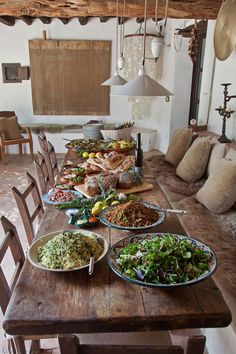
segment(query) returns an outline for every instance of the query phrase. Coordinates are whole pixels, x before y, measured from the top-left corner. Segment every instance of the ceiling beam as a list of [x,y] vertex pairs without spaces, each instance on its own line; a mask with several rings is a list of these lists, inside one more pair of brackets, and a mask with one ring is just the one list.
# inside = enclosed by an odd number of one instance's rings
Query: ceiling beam
[[67,24],[68,24],[70,19],[68,18],[64,18],[60,17],[57,19],[61,20],[62,23],[66,25]]
[[109,19],[111,17],[107,17],[101,16],[100,19],[101,24],[102,23],[106,23]]
[[39,17],[41,21],[45,24],[50,24],[51,22],[51,18],[50,17],[46,17],[42,16],[43,17]]
[[[63,0],[59,1],[45,0],[5,0],[0,2],[0,16],[12,16],[19,19],[22,15],[26,15],[34,17],[51,17],[55,18],[60,17],[64,18],[85,17],[117,17],[116,0],[92,0],[88,1],[82,0]],[[168,10],[168,18],[212,19],[216,18],[223,0],[170,0]],[[144,16],[144,0],[126,0],[125,14],[124,17],[131,18],[140,18]],[[155,17],[155,0],[147,2],[147,17],[151,18]],[[159,0],[157,15],[159,19],[165,17],[165,10],[166,0]],[[122,6],[120,11],[123,11]]]
[[21,16],[20,19],[28,25],[32,25],[34,17],[33,19],[32,17],[25,15]]
[[11,16],[0,16],[0,22],[8,26],[14,26],[15,23],[15,19]]
[[78,16],[78,19],[80,23],[80,25],[86,25],[88,22],[89,18],[87,17],[80,16],[79,18]]

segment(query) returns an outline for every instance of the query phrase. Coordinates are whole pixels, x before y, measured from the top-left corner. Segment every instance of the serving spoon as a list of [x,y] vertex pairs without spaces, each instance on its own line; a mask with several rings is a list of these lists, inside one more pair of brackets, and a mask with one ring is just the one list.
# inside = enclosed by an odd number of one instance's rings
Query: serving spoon
[[172,209],[160,209],[162,208],[158,209],[158,211],[168,213],[179,214],[183,215],[187,214],[187,211],[186,210]]
[[91,275],[93,274],[94,266],[94,257],[92,256],[91,258],[90,256],[89,269],[88,271],[90,276]]

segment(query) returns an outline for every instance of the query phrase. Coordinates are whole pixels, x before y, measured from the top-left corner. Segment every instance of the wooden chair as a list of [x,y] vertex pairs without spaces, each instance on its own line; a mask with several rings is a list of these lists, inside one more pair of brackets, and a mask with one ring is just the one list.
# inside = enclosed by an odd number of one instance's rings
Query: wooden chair
[[[6,134],[7,131],[3,131],[0,127],[0,160],[1,158],[4,165],[5,163],[5,147],[10,145],[14,145],[18,144],[19,146],[19,152],[21,155],[23,150],[22,145],[25,144],[29,144],[30,152],[32,159],[34,159],[33,146],[33,142],[31,132],[29,128],[27,127],[22,127],[17,123],[18,124],[17,131],[17,138],[9,138]],[[14,111],[1,111],[0,113],[0,117],[1,117],[5,119],[3,123],[6,127],[7,118],[9,123],[11,118],[16,116]],[[20,133],[24,133],[28,136],[25,137],[20,134]],[[11,130],[11,126],[7,127]]]
[[[2,216],[1,219],[1,223],[5,233],[5,237],[3,241],[0,246],[0,302],[1,310],[4,315],[11,297],[12,292],[16,284],[19,275],[23,266],[25,259],[24,253],[21,245],[17,231],[15,227],[6,217]],[[26,350],[24,340],[28,340],[32,338],[29,338],[18,336],[7,336],[8,342],[9,352],[21,354],[26,354]],[[12,277],[11,281],[8,280],[2,268],[2,262],[9,249],[15,264],[15,270]],[[31,348],[34,353],[39,352],[40,346],[39,340],[32,340]]]
[[38,137],[38,140],[40,147],[42,153],[42,148],[45,148],[43,149],[48,150],[48,142],[46,136],[43,131],[44,130],[41,130],[37,137]]
[[[28,240],[29,244],[31,244],[35,236],[34,222],[37,217],[39,223],[44,213],[44,209],[37,183],[33,176],[26,172],[26,177],[29,183],[27,187],[22,194],[16,187],[11,188],[18,207],[22,220]],[[32,213],[30,213],[30,208],[27,199],[31,194],[34,204],[34,209]]]
[[[24,252],[22,248],[16,227],[4,216],[1,216],[1,222],[2,226],[5,233],[5,237],[0,247],[0,306],[3,314],[5,314],[7,307],[19,276],[25,260]],[[40,339],[44,339],[57,338],[57,336],[49,335],[41,335],[39,336],[7,336],[8,345],[8,349],[9,353],[20,354],[27,354],[25,345],[25,341],[31,341],[30,354],[39,354],[42,352],[40,346]],[[11,281],[8,280],[1,266],[3,259],[9,249],[15,264],[15,270],[12,277]],[[8,284],[12,284],[9,286]]]
[[53,186],[55,185],[56,177],[59,173],[59,170],[56,155],[55,150],[53,145],[48,141],[47,143],[48,145],[48,149],[45,149],[45,147],[41,146],[41,151],[46,163],[49,175],[50,182],[51,186]]
[[37,173],[41,191],[42,195],[46,194],[49,190],[49,189],[53,187],[50,183],[50,178],[46,163],[45,159],[41,153],[39,151],[37,154],[37,157],[34,162]]
[[182,346],[173,345],[157,346],[137,345],[139,346],[127,345],[82,345],[80,344],[78,336],[74,335],[59,335],[59,340],[60,350],[61,354],[120,354],[203,354],[205,345],[205,336],[195,336],[188,338],[187,347],[185,351]]

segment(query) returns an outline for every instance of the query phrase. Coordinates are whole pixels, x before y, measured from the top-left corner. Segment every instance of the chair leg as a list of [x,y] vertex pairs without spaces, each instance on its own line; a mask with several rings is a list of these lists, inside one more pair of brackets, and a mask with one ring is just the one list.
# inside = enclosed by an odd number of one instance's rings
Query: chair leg
[[30,353],[31,354],[40,354],[41,350],[40,345],[40,340],[32,340],[31,344]]
[[14,339],[14,341],[16,349],[16,353],[19,354],[27,354],[26,351],[25,344],[23,338],[20,336],[15,336]]
[[80,344],[79,339],[76,335],[59,335],[58,339],[59,341],[60,350],[61,354],[67,354],[68,352],[68,348],[70,349],[69,353],[72,354],[78,354],[78,345]]
[[2,146],[1,147],[1,155],[2,163],[5,164],[5,149],[4,145]]
[[186,354],[203,354],[204,352],[205,345],[206,339],[206,337],[202,335],[198,335],[200,336],[193,336],[189,338],[188,337],[187,348]]
[[33,143],[32,139],[29,143],[30,152],[32,160],[34,160],[33,144]]
[[23,152],[23,148],[22,144],[19,144],[19,153],[22,154]]

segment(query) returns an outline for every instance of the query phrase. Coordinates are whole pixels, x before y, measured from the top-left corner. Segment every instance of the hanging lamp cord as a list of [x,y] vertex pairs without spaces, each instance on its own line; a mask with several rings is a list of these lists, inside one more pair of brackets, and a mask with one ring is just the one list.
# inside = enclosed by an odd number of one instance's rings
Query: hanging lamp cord
[[169,0],[166,0],[165,15],[164,30],[165,30],[167,23],[168,10],[169,4]]
[[144,68],[145,63],[146,47],[145,49],[146,45],[146,30],[147,14],[147,0],[145,0],[144,15],[144,28],[143,43],[143,60],[142,64]]
[[119,23],[118,12],[119,0],[117,0],[116,6],[117,14],[116,30],[116,47],[115,56],[116,56],[115,60],[116,72],[118,72],[118,59],[117,61],[118,57],[117,59],[118,53],[118,27]]
[[123,56],[124,48],[124,36],[125,22],[125,18],[126,4],[126,0],[124,0],[123,3],[123,11],[121,23],[120,38],[120,52],[121,56]]
[[158,17],[157,19],[157,11],[159,3],[159,0],[156,0],[155,7],[155,24],[157,28]]

